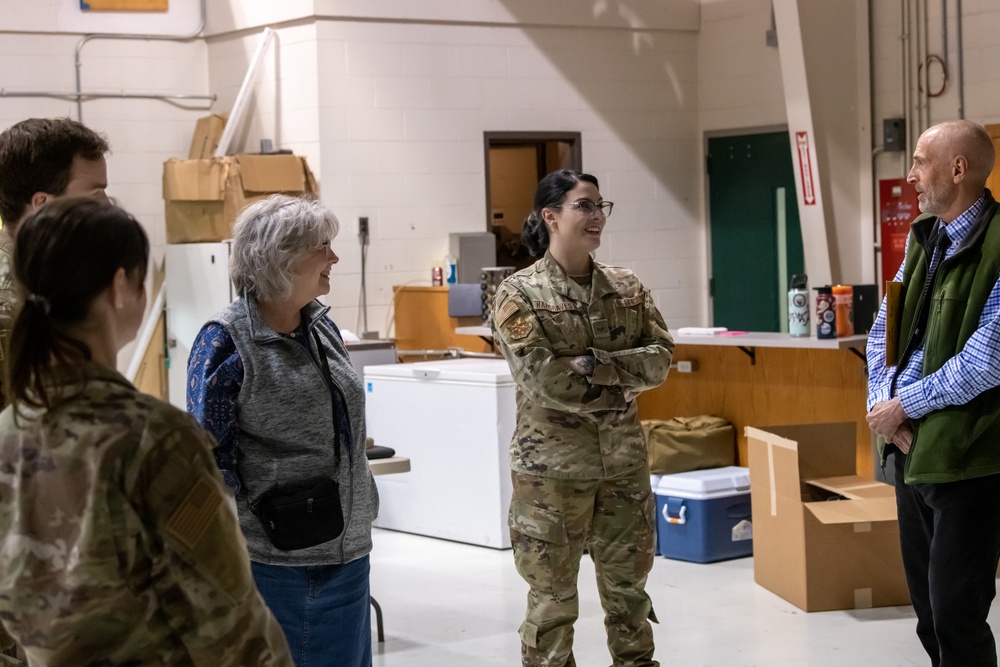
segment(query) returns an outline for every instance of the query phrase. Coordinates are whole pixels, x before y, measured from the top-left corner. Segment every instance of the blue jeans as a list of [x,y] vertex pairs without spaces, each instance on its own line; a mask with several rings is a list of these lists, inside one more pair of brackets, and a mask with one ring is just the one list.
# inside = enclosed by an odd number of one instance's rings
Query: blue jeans
[[253,576],[261,595],[283,629],[296,667],[370,667],[372,663],[370,604],[370,563],[368,555],[343,565],[281,566],[251,562]]

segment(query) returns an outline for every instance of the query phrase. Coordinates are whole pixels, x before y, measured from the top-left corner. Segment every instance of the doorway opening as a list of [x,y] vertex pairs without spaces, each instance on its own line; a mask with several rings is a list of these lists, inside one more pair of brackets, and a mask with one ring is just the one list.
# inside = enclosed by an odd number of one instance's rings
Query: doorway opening
[[536,261],[521,244],[520,239],[524,221],[532,209],[535,189],[539,181],[550,172],[562,169],[582,170],[581,133],[575,132],[484,132],[486,163],[486,229],[496,236],[497,266],[514,266],[517,271]]
[[708,137],[706,160],[708,188],[711,265],[710,292],[714,325],[736,330],[767,332],[788,332],[787,295],[791,275],[804,273],[804,256],[788,130],[741,135]]

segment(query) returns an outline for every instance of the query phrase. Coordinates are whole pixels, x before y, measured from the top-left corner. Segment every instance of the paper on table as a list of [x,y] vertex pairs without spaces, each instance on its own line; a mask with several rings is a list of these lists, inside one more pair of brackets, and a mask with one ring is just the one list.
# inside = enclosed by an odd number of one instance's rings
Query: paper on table
[[680,335],[714,335],[728,331],[726,327],[681,327],[676,330],[676,333]]

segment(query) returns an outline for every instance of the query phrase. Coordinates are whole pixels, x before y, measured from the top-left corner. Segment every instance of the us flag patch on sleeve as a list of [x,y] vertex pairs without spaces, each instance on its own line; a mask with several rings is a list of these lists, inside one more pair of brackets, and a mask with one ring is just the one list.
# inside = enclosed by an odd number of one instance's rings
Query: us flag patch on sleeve
[[222,500],[219,494],[213,490],[211,482],[201,477],[187,494],[168,522],[167,529],[170,534],[187,547],[193,549],[202,537]]
[[510,317],[518,311],[518,305],[513,301],[508,301],[498,310],[496,322],[497,326],[503,325]]

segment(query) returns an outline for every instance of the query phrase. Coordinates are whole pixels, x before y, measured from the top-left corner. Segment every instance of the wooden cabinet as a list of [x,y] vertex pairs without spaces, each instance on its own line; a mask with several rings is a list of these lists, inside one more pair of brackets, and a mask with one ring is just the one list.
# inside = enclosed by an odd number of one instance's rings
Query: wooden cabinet
[[[453,347],[459,347],[470,352],[492,352],[492,345],[479,337],[454,333],[457,327],[481,325],[482,321],[477,317],[451,318],[448,314],[448,287],[416,286],[395,286],[393,296],[395,327],[396,350],[446,350]],[[402,361],[421,361],[420,357],[401,355]]]

